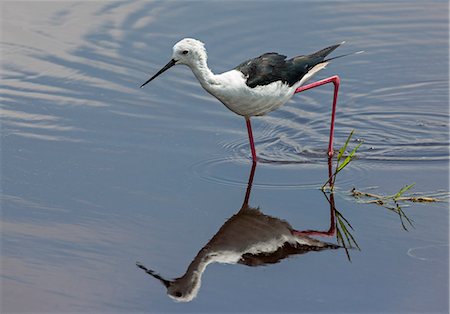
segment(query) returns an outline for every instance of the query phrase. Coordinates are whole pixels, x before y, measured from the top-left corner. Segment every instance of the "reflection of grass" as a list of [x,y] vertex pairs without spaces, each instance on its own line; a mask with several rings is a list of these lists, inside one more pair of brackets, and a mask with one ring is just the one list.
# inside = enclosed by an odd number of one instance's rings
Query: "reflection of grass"
[[357,248],[359,250],[361,249],[354,238],[351,233],[354,229],[348,221],[338,210],[334,209],[335,210],[336,224],[336,236],[338,244],[344,248],[348,259],[351,261],[351,258],[349,253],[349,249]]
[[362,144],[364,142],[361,142],[354,147],[352,151],[348,154],[342,162],[341,164],[341,160],[344,158],[344,154],[346,151],[350,140],[354,133],[354,130],[352,130],[347,139],[345,143],[339,150],[337,158],[336,170],[335,171],[328,179],[323,185],[321,189],[322,189],[323,192],[328,183],[331,191],[334,187],[334,182],[336,177],[339,172],[343,169],[355,158],[355,154],[356,152]]
[[333,231],[336,235],[336,239],[339,246],[341,246],[345,250],[348,260],[351,261],[351,258],[349,252],[350,249],[356,249],[360,250],[359,246],[352,234],[354,230],[352,226],[349,221],[345,218],[341,212],[336,209],[334,197],[334,192],[330,192],[327,196],[327,193],[323,192],[324,195],[331,207],[333,214],[332,227],[329,232]]

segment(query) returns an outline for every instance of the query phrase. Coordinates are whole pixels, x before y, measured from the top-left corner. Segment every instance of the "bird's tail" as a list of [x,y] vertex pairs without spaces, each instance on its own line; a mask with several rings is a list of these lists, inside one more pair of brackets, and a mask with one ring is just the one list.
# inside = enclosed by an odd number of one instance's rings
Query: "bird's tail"
[[351,55],[360,54],[365,52],[362,50],[360,51],[354,52],[340,55],[330,58],[324,60],[321,62],[326,62],[339,58]]
[[323,61],[321,62],[326,62],[326,60],[324,60],[323,59],[332,52],[345,42],[344,40],[343,42],[327,47],[316,52],[308,56],[311,57],[313,59],[322,59]]
[[326,59],[325,58],[336,49],[340,46],[346,42],[344,41],[343,41],[339,43],[325,48],[318,51],[308,56],[309,58],[317,60],[316,62],[321,63],[325,63],[335,59],[355,54],[359,54],[365,52],[363,51],[359,51],[340,55]]

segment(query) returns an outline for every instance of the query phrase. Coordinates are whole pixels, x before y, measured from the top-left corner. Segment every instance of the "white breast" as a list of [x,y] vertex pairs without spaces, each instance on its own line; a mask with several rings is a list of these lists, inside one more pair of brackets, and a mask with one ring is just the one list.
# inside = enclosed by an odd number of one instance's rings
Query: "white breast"
[[290,86],[279,81],[271,83],[267,85],[251,88],[246,85],[246,79],[240,71],[232,70],[215,76],[215,84],[204,86],[206,90],[217,98],[229,109],[239,115],[248,117],[251,116],[258,116],[263,115],[271,111],[276,109],[288,101],[293,95],[297,86]]

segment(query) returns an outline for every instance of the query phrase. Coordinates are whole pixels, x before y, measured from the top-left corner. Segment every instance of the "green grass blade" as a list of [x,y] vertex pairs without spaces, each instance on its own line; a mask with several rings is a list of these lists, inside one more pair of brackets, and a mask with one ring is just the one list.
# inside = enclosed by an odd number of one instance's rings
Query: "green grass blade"
[[346,158],[342,164],[338,166],[337,171],[336,169],[336,174],[341,171],[344,167],[348,165],[349,162],[353,159],[356,152],[362,144],[364,142],[360,142],[352,151]]
[[344,154],[352,136],[353,136],[355,130],[353,129],[349,135],[345,143],[339,150],[339,152],[337,158],[337,163],[339,166],[339,163]]
[[412,188],[415,184],[416,183],[412,183],[412,184],[404,186],[404,187],[400,189],[400,191],[396,193],[393,197],[393,199],[394,201],[398,199],[400,197],[407,191]]

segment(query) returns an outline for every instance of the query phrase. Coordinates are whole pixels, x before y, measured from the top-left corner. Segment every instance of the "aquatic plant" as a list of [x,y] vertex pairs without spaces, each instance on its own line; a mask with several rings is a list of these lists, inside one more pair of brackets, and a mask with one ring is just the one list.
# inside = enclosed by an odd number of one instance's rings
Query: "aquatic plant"
[[[334,182],[338,173],[342,170],[356,157],[356,153],[359,148],[363,143],[363,141],[360,141],[353,149],[350,153],[345,156],[344,155],[347,150],[347,148],[355,130],[353,129],[350,133],[346,141],[342,147],[340,148],[337,156],[336,163],[335,171],[321,187],[321,188],[323,192],[328,184],[330,190],[333,191],[334,187]],[[341,164],[341,162],[342,158],[343,160]]]
[[406,202],[423,203],[442,202],[449,197],[449,192],[436,192],[426,195],[422,193],[404,194],[408,191],[416,184],[412,183],[401,188],[397,193],[389,195],[383,195],[360,191],[353,187],[350,193],[353,197],[366,204],[374,204],[382,206],[398,215],[404,230],[408,230],[405,223],[406,221],[413,228],[413,220],[409,219],[402,208]]

